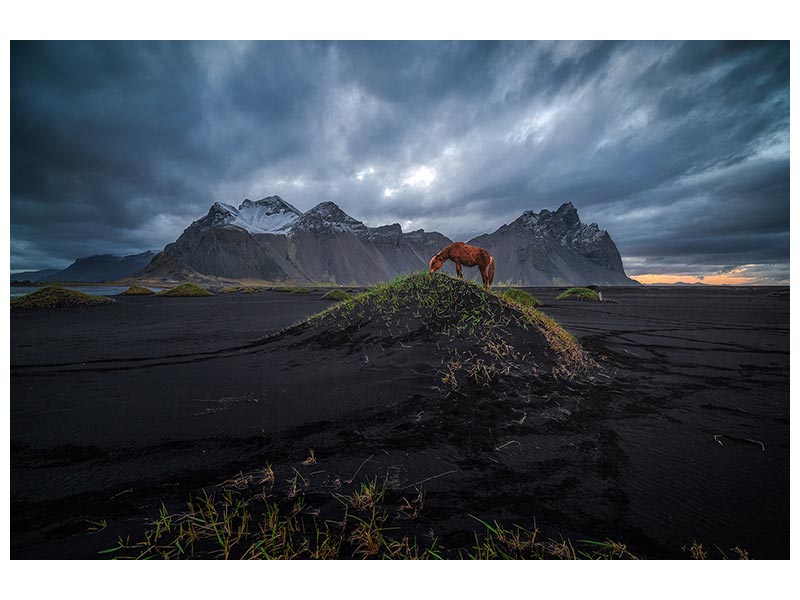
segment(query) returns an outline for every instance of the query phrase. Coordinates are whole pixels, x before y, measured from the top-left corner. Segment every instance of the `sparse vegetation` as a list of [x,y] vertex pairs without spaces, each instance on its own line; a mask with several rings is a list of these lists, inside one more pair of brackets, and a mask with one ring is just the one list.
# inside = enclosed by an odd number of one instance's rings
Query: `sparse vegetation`
[[564,329],[555,321],[543,313],[532,308],[527,308],[522,311],[530,323],[534,324],[547,340],[560,359],[559,363],[556,367],[555,373],[569,379],[574,376],[575,372],[586,364],[587,360],[579,343],[576,338]]
[[240,285],[235,286],[227,286],[222,288],[217,292],[224,294],[244,294],[257,293],[262,292],[267,290],[268,288],[264,286]]
[[309,449],[309,456],[304,460],[302,464],[305,466],[311,466],[316,464],[317,462],[314,449],[312,448],[313,449]]
[[72,290],[56,285],[52,285],[18,298],[12,299],[10,303],[12,310],[47,309],[87,307],[110,304],[116,300],[102,296],[96,296]]
[[385,486],[379,487],[377,481],[377,477],[370,481],[361,483],[358,489],[351,496],[339,496],[346,504],[356,510],[363,511],[375,508],[377,504],[381,502],[385,495]]
[[138,295],[138,296],[147,295],[151,295],[155,294],[155,292],[143,286],[133,285],[119,295],[129,296],[133,296]]
[[293,285],[286,285],[282,286],[279,286],[272,289],[276,291],[291,293],[299,293],[301,294],[310,293],[310,289],[305,287]]
[[197,297],[212,296],[213,294],[204,288],[192,283],[183,283],[173,288],[158,293],[157,296],[174,297]]
[[[440,354],[442,382],[454,388],[465,384],[490,385],[496,378],[516,371],[543,374],[539,362],[552,362],[551,374],[564,378],[572,378],[587,362],[576,339],[551,319],[531,306],[525,306],[500,294],[488,292],[475,283],[456,279],[442,274],[414,273],[374,287],[333,306],[309,318],[298,326],[328,326],[342,330],[356,323],[384,324],[389,344],[404,345],[423,337],[435,343]],[[539,355],[528,359],[514,347],[514,343],[535,344],[534,339],[522,333],[532,328],[540,332],[545,342]]]
[[529,293],[516,288],[505,288],[498,292],[500,295],[513,302],[522,306],[529,307],[536,307],[541,305],[541,302]]
[[345,301],[350,299],[351,295],[339,289],[335,289],[328,292],[322,296],[322,299],[328,300],[339,301]]
[[569,559],[573,560],[586,559],[590,560],[605,559],[637,559],[624,544],[609,540],[602,541],[580,540],[575,543],[569,540],[556,541],[552,540],[538,540],[539,532],[537,528],[527,529],[517,525],[510,528],[502,526],[495,521],[491,524],[472,516],[485,528],[485,533],[482,537],[475,533],[475,542],[472,549],[463,558],[480,560],[493,559]]
[[560,294],[555,298],[558,300],[566,300],[599,301],[599,296],[597,291],[586,288],[574,287],[576,288],[570,288]]
[[[418,487],[412,499],[392,493],[374,479],[356,484],[352,494],[334,494],[340,509],[331,508],[323,515],[314,505],[324,500],[320,495],[307,497],[289,480],[289,489],[275,490],[272,468],[227,480],[216,493],[201,492],[190,499],[183,510],[171,512],[163,505],[140,539],[119,538],[114,547],[98,551],[101,556],[134,559],[189,559],[193,558],[252,559],[445,559],[588,559],[638,559],[625,544],[611,540],[555,540],[542,537],[538,528],[487,522],[470,515],[476,522],[471,543],[449,548],[433,535],[413,535],[417,519],[424,519],[424,492]],[[693,559],[706,559],[708,555],[696,541],[685,550]],[[108,526],[105,520],[90,523],[89,532],[95,532]],[[733,557],[747,560],[749,554],[737,547],[732,550]],[[721,550],[719,558],[729,558]],[[262,478],[264,472],[273,477]]]

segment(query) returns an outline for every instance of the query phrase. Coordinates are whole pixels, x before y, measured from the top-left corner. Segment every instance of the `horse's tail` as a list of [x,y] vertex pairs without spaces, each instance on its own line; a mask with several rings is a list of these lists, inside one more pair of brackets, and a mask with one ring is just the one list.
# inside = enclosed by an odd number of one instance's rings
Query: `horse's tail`
[[493,280],[495,272],[495,262],[494,257],[490,256],[489,262],[487,270],[487,287],[491,287]]

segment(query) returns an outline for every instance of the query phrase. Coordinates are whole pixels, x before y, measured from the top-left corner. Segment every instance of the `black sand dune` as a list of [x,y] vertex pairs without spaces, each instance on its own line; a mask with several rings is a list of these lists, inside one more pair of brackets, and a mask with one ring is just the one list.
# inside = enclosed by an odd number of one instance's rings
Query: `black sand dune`
[[[606,289],[603,294],[620,304],[555,303],[556,289],[529,290],[547,305],[542,310],[579,337],[593,364],[564,367],[564,356],[535,328],[502,321],[503,337],[514,349],[505,362],[491,359],[506,348],[487,351],[485,331],[471,329],[460,316],[473,310],[496,323],[516,313],[467,286],[459,302],[436,317],[408,293],[398,294],[383,311],[367,304],[331,306],[319,293],[302,295],[273,292],[205,298],[120,298],[116,304],[78,313],[12,313],[11,427],[12,557],[83,558],[113,546],[118,535],[138,535],[163,501],[170,507],[182,506],[190,492],[271,463],[277,492],[285,490],[296,469],[305,476],[307,501],[323,513],[337,505],[332,493],[348,493],[361,482],[379,477],[393,500],[424,487],[426,504],[418,519],[401,523],[402,530],[421,538],[431,534],[450,549],[466,546],[479,525],[473,518],[539,528],[552,537],[622,540],[640,557],[681,557],[693,539],[726,551],[738,545],[756,558],[788,558],[788,302],[761,289]],[[306,316],[328,307],[329,312],[309,324],[288,327]],[[90,522],[107,518],[108,528],[89,534]],[[315,449],[316,465],[303,465],[309,448]]]

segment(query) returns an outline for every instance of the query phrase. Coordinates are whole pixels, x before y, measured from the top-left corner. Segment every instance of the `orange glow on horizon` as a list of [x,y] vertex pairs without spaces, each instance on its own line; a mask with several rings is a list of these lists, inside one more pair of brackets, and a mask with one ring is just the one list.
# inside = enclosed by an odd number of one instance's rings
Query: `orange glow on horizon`
[[690,283],[702,283],[710,285],[752,285],[758,280],[754,277],[747,277],[725,274],[727,275],[710,275],[706,276],[701,279],[695,276],[681,275],[653,274],[645,274],[641,275],[631,276],[631,278],[643,284],[655,284],[659,283],[670,284],[679,282]]

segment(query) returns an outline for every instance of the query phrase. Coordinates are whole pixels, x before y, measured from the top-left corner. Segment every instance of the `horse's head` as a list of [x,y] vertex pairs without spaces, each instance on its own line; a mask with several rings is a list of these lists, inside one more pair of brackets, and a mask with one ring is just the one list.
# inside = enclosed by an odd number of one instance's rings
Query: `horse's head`
[[438,254],[431,258],[429,265],[429,273],[433,273],[437,271],[441,268],[445,261],[445,259],[440,258]]

